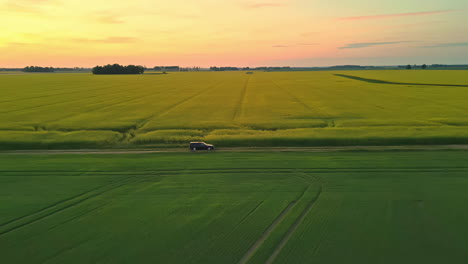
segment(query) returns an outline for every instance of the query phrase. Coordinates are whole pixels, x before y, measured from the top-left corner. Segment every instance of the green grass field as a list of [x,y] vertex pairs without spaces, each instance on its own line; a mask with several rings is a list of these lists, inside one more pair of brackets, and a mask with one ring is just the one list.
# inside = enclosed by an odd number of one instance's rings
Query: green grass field
[[466,263],[468,236],[466,202],[468,198],[467,151],[434,151],[430,152],[356,152],[322,153],[292,152],[288,153],[252,152],[192,154],[188,153],[71,155],[0,155],[0,256],[2,263],[390,263]]
[[185,146],[188,141],[197,140],[209,141],[221,147],[236,146],[307,146],[352,145],[443,144],[457,144],[468,143],[468,103],[468,76],[465,71],[417,71],[393,70],[389,71],[301,72],[256,72],[250,76],[242,72],[195,72],[160,74],[97,76],[88,73],[48,74],[4,74],[0,76],[0,149],[72,148],[126,148],[164,146]]

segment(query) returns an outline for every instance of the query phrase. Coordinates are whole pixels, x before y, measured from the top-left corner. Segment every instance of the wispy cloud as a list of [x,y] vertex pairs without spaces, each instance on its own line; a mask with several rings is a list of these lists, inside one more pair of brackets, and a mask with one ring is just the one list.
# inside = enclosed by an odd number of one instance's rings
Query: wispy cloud
[[409,43],[413,41],[396,41],[394,42],[377,42],[359,43],[351,43],[341,47],[338,47],[338,49],[353,49],[370,47],[375,46],[388,45],[404,43]]
[[71,39],[72,41],[77,42],[97,43],[106,43],[113,44],[128,43],[133,42],[138,40],[137,38],[131,37],[106,37],[108,38],[98,39],[79,38],[75,38]]
[[39,14],[43,12],[40,9],[26,5],[19,4],[11,2],[7,2],[9,3],[5,3],[2,7],[3,8],[9,12],[21,13],[26,14]]
[[147,12],[148,15],[164,17],[172,18],[189,19],[195,19],[200,17],[200,16],[195,14],[189,13],[170,12]]
[[57,1],[55,0],[16,0],[12,1],[10,0],[10,2],[21,2],[29,4],[36,4],[53,3],[57,3]]
[[319,44],[316,43],[297,43],[299,44],[285,45],[272,45],[273,48],[285,48],[290,47],[307,46],[314,46]]
[[378,19],[389,18],[402,17],[419,16],[423,16],[439,14],[445,13],[454,12],[454,10],[436,10],[436,11],[416,12],[405,13],[387,14],[376,15],[364,16],[359,16],[343,17],[337,19],[339,20],[359,20]]
[[302,37],[310,37],[315,36],[319,34],[319,32],[304,32],[299,35]]
[[444,43],[433,45],[425,46],[421,46],[424,48],[430,48],[447,47],[468,47],[468,42],[454,42],[450,43]]
[[124,23],[126,22],[119,17],[120,16],[114,15],[98,15],[100,16],[96,16],[96,21],[105,24],[119,24]]
[[32,45],[31,43],[17,42],[10,42],[6,43],[6,45],[12,47],[27,46]]
[[279,7],[284,6],[286,5],[282,3],[272,2],[263,2],[259,3],[249,3],[244,5],[245,8],[248,9],[258,9],[262,8]]

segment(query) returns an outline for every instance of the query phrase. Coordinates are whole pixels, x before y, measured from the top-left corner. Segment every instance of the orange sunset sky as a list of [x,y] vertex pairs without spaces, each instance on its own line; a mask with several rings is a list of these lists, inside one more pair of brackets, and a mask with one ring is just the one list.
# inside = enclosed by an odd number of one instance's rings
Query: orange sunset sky
[[92,67],[98,64],[116,63],[145,65],[149,67],[160,65],[201,66],[324,66],[344,64],[383,65],[431,63],[468,64],[468,1],[464,0],[372,0],[267,0],[263,1],[235,0],[182,0],[160,1],[143,0],[121,1],[71,0],[0,0],[0,67],[22,67],[28,65],[63,67]]

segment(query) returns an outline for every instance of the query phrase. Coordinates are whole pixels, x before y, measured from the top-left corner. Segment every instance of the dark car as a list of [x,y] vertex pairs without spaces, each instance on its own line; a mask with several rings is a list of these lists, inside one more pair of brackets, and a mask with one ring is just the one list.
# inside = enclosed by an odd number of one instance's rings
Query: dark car
[[207,144],[204,142],[190,142],[190,149],[191,151],[202,150],[214,150],[214,145],[208,144]]

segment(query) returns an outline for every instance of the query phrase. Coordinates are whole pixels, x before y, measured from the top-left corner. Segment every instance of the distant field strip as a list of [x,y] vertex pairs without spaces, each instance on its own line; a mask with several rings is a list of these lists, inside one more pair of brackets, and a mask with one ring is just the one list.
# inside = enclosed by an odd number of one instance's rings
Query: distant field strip
[[340,74],[334,74],[337,76],[351,79],[356,80],[363,81],[371,83],[384,84],[406,85],[428,86],[441,86],[464,87],[468,87],[468,85],[445,84],[440,84],[420,83],[411,83],[397,82],[385,81],[381,80],[371,79],[355,76]]

